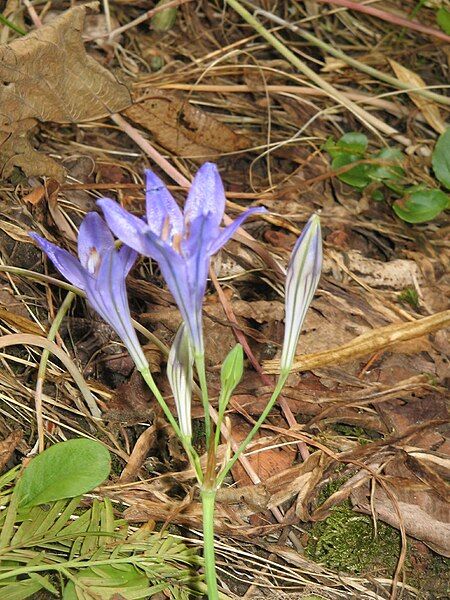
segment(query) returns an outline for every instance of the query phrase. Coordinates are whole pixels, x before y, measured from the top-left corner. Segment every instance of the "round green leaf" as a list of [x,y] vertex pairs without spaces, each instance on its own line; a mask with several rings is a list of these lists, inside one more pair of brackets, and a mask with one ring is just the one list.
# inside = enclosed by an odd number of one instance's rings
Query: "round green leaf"
[[364,155],[368,145],[368,138],[364,134],[356,132],[349,132],[342,136],[337,143],[337,145],[341,151],[352,154]]
[[59,443],[52,446],[39,455],[32,459],[21,475],[18,484],[19,507],[30,507],[57,500],[74,497],[90,491],[107,479],[111,467],[109,451],[99,442],[84,438],[80,438]]
[[[338,178],[345,183],[357,188],[365,188],[371,181],[369,176],[370,170],[370,165],[362,164],[357,166],[344,173],[339,174]],[[360,157],[355,155],[343,153],[337,155],[332,162],[332,169],[337,170],[360,159]]]
[[450,198],[443,192],[436,189],[422,189],[414,192],[397,201],[393,205],[393,209],[400,218],[409,223],[419,223],[428,221],[433,219],[442,211],[450,206]]
[[432,156],[432,163],[434,172],[438,180],[448,189],[450,189],[450,128],[448,128],[439,138],[434,149]]
[[375,166],[370,172],[370,178],[377,181],[394,180],[400,179],[404,175],[404,171],[401,165],[405,158],[402,152],[396,148],[383,148],[375,157],[386,162],[391,162],[393,166]]

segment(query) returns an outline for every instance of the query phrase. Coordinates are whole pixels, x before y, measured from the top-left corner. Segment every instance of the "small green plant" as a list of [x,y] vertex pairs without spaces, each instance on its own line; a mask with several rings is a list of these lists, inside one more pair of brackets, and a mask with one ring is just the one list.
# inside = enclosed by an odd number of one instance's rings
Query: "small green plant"
[[397,297],[399,302],[406,304],[409,304],[412,308],[416,309],[416,310],[420,308],[419,301],[419,296],[417,291],[413,288],[407,287],[403,291],[399,293]]
[[0,513],[0,597],[6,600],[23,600],[43,591],[53,596],[65,600],[107,600],[116,595],[127,600],[150,597],[158,592],[164,592],[168,598],[186,600],[203,585],[192,569],[199,565],[197,554],[170,535],[150,534],[140,529],[130,534],[127,521],[116,517],[111,503],[108,499],[96,500],[89,504],[83,503],[81,495],[100,485],[110,473],[110,454],[101,443],[87,439],[75,439],[54,445],[32,460],[20,473],[18,467],[0,477],[0,499],[3,509]]
[[[371,192],[373,200],[384,200],[386,189],[400,197],[394,201],[392,207],[397,216],[409,223],[422,223],[433,219],[450,206],[450,198],[445,192],[437,188],[429,188],[423,185],[407,186],[403,182],[405,174],[403,166],[406,158],[398,148],[385,148],[377,152],[369,152],[368,147],[368,139],[364,134],[356,132],[350,132],[341,137],[337,142],[330,137],[323,146],[332,158],[332,169],[337,171],[354,163],[355,166],[338,173],[338,178],[345,183],[360,190],[366,189],[371,184]],[[436,177],[445,188],[450,189],[450,127],[440,137],[435,147],[432,158],[433,167]]]

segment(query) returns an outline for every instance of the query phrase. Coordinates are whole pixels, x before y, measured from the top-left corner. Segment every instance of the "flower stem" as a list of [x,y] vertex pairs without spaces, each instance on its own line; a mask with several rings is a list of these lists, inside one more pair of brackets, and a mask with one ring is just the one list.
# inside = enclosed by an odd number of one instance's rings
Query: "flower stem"
[[214,511],[215,505],[216,489],[201,489],[203,521],[204,555],[204,562],[205,576],[207,587],[208,600],[219,600],[218,590],[215,561],[214,536]]
[[210,445],[211,431],[211,420],[209,408],[209,402],[208,389],[206,380],[205,359],[204,354],[195,354],[195,364],[199,380],[201,392],[201,396],[204,413],[205,431],[206,442],[206,446],[209,450]]
[[216,481],[216,487],[219,488],[228,473],[234,465],[258,431],[272,409],[282,390],[289,374],[288,369],[281,372],[275,388],[270,399],[263,412],[247,436],[239,446],[233,457],[229,460],[223,469],[219,474]]
[[192,446],[190,439],[182,434],[179,425],[171,412],[166,402],[158,388],[154,380],[148,367],[139,371],[150,389],[153,393],[161,407],[166,417],[182,444],[188,456],[190,462],[196,473],[197,479],[200,484],[203,480],[203,475],[198,454]]

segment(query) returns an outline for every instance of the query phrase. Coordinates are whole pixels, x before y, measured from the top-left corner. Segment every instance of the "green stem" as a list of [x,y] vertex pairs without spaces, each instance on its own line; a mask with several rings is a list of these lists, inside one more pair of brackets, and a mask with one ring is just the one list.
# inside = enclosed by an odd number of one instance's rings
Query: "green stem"
[[203,480],[203,473],[201,468],[200,459],[197,453],[193,447],[189,438],[182,434],[181,430],[178,423],[172,414],[165,400],[159,390],[154,380],[148,367],[139,371],[159,403],[167,419],[174,430],[177,436],[180,440],[188,456],[190,462],[196,473],[197,479],[200,484]]
[[281,372],[275,388],[270,399],[263,412],[247,436],[239,446],[234,455],[219,474],[216,481],[216,487],[219,488],[227,475],[253,438],[254,437],[269,414],[280,394],[283,388],[290,371],[285,370]]
[[208,450],[210,446],[211,430],[211,419],[209,409],[209,400],[207,383],[206,379],[205,360],[204,354],[199,355],[197,353],[195,356],[195,365],[199,380],[201,392],[201,398],[204,412],[205,430],[206,443],[206,447]]
[[215,561],[214,536],[214,516],[216,489],[202,489],[201,492],[203,520],[204,556],[204,565],[208,599],[211,600],[219,600],[218,590]]
[[[69,290],[63,302],[58,310],[47,336],[47,340],[54,341],[63,319],[67,313],[75,297],[75,293]],[[37,377],[40,379],[44,379],[48,360],[50,353],[49,349],[44,349],[41,358]]]
[[1,23],[5,25],[17,33],[23,36],[26,35],[27,32],[7,18],[0,14],[0,23]]
[[[39,452],[43,452],[45,448],[44,431],[44,421],[42,413],[42,395],[47,365],[50,354],[50,350],[46,347],[42,353],[38,371],[35,398],[36,422],[37,420],[38,438]],[[50,328],[47,339],[53,342],[59,329],[63,319],[67,313],[75,297],[75,292],[69,291],[59,309]]]

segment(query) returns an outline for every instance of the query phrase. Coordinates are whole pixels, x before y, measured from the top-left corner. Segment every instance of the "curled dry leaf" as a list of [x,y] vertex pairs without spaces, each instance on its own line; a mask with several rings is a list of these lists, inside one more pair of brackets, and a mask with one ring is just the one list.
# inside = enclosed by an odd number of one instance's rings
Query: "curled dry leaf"
[[[48,175],[60,181],[63,177],[63,169],[53,161],[33,150],[28,139],[28,133],[37,122],[75,123],[97,119],[121,110],[132,102],[128,88],[86,53],[81,35],[88,5],[76,7],[64,13],[49,24],[45,25],[29,34],[6,45],[0,47],[0,103],[2,110],[0,121],[0,173],[2,177],[8,177],[16,165],[28,175]],[[91,3],[91,8],[96,7],[98,3]]]

